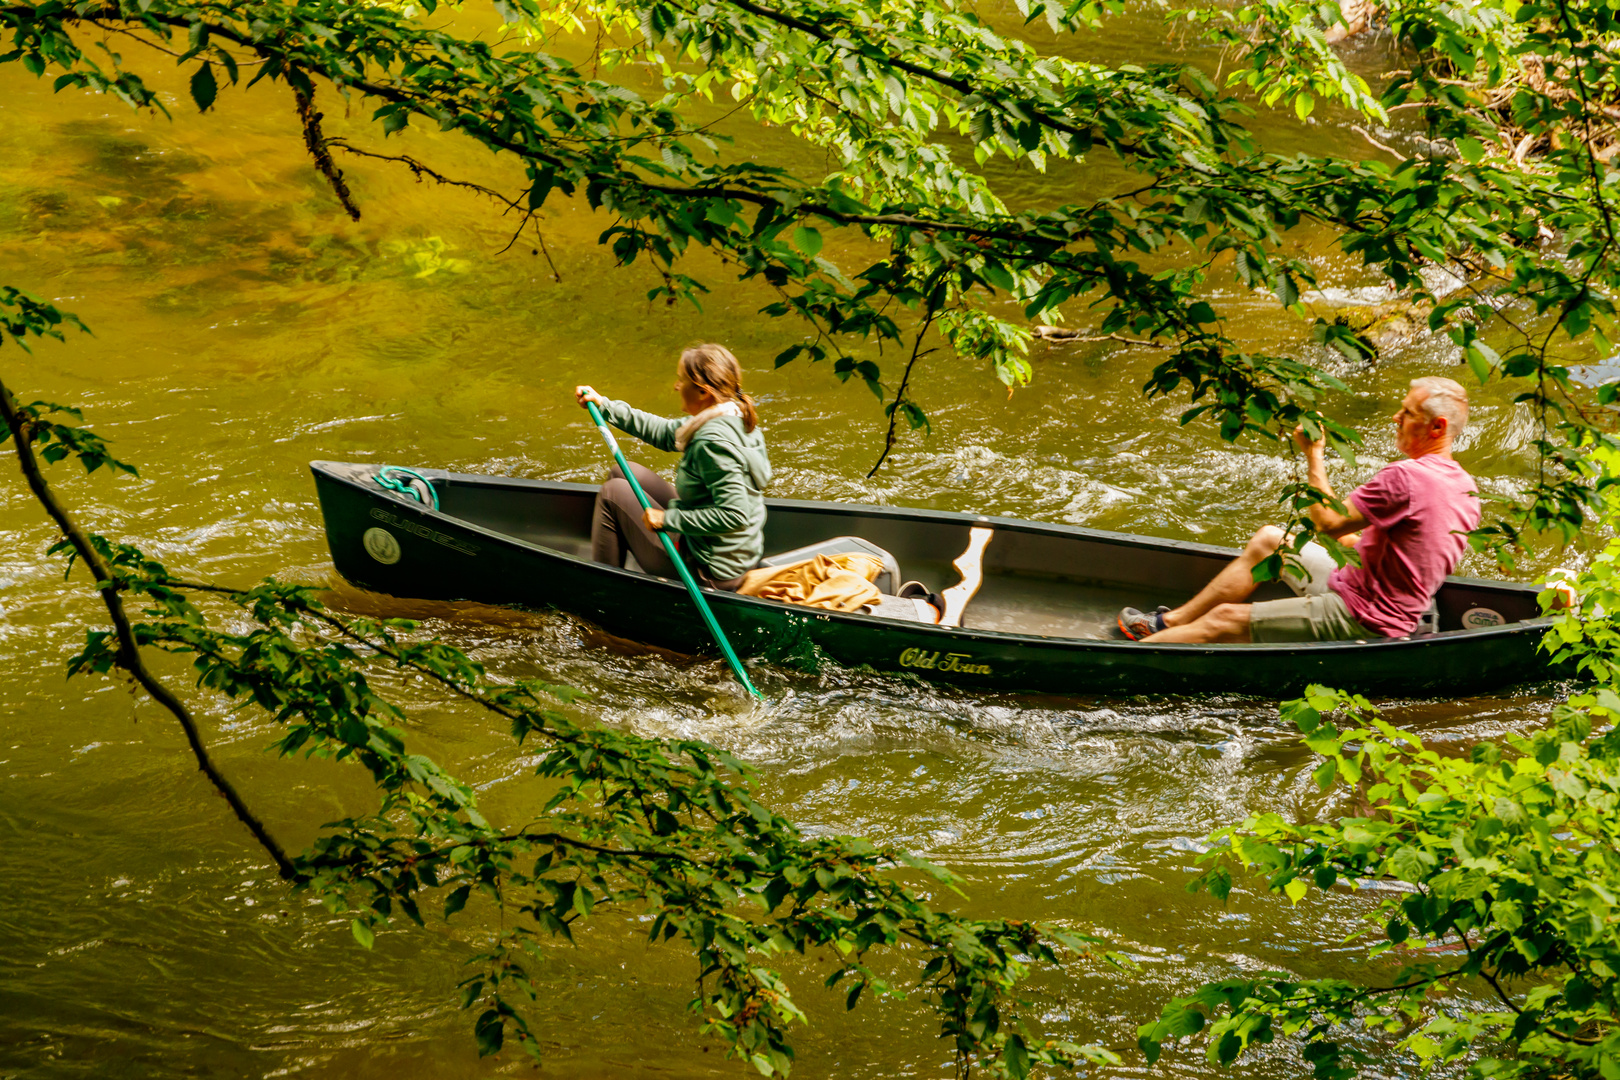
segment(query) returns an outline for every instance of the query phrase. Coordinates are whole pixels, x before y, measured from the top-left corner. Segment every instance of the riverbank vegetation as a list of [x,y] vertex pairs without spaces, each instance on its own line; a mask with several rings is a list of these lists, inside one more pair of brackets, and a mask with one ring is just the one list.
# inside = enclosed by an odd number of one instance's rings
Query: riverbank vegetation
[[[309,156],[343,214],[364,214],[341,168],[397,166],[452,186],[461,182],[388,138],[427,124],[522,162],[524,188],[491,194],[518,236],[558,200],[583,200],[620,264],[651,263],[661,280],[648,299],[702,305],[723,270],[776,291],[764,314],[792,321],[776,363],[819,362],[872,388],[889,429],[885,452],[930,421],[911,393],[934,364],[978,364],[1012,391],[1029,383],[1031,324],[1065,322],[1163,347],[1145,394],[1186,398],[1184,420],[1286,448],[1298,423],[1351,454],[1359,437],[1327,411],[1354,376],[1314,355],[1370,363],[1377,349],[1342,320],[1313,307],[1319,268],[1284,242],[1290,229],[1314,227],[1454,346],[1479,381],[1510,380],[1535,426],[1536,473],[1475,539],[1511,562],[1516,547],[1611,528],[1614,383],[1590,387],[1571,370],[1613,352],[1616,284],[1612,11],[1599,3],[1386,4],[1393,73],[1373,89],[1324,43],[1340,12],[1278,1],[1177,11],[1238,63],[1215,76],[1195,64],[1109,67],[1042,53],[961,8],[858,0],[590,3],[561,8],[503,0],[503,43],[442,28],[444,9],[337,3],[82,2],[0,3],[7,61],[70,91],[106,92],[137,108],[171,111],[142,65],[179,66],[198,110],[261,80],[283,87]],[[342,822],[302,856],[281,851],[239,795],[226,796],[285,876],[349,912],[361,945],[388,919],[422,920],[427,895],[452,917],[477,893],[525,917],[478,958],[464,988],[481,1051],[535,1046],[524,1005],[526,949],[537,934],[563,934],[602,903],[648,911],[654,937],[681,939],[700,965],[698,1000],[711,1029],[767,1076],[787,1072],[798,1009],[770,958],[825,946],[840,954],[829,977],[849,997],[897,991],[867,952],[904,944],[962,1068],[1008,1073],[1110,1060],[1110,1051],[1047,1042],[1013,1021],[1026,968],[1096,944],[1016,920],[960,920],[935,906],[944,871],[860,841],[807,836],[752,798],[746,765],[698,742],[649,740],[571,723],[563,686],[495,683],[458,650],[411,638],[405,623],[338,618],[311,589],[271,582],[248,588],[179,580],[137,548],[81,531],[52,496],[34,457],[122,468],[63,408],[1,393],[12,448],[63,532],[62,553],[91,569],[112,626],[92,629],[74,671],[130,674],[172,708],[206,769],[206,747],[182,700],[142,671],[143,647],[193,657],[203,689],[260,705],[286,727],[278,750],[356,760],[376,781],[378,813]],[[1260,866],[1288,897],[1381,877],[1406,883],[1380,912],[1384,945],[1405,973],[1387,984],[1256,978],[1221,983],[1174,1003],[1141,1034],[1144,1051],[1206,1026],[1219,1062],[1284,1033],[1301,1039],[1319,1077],[1347,1075],[1363,1062],[1336,1041],[1335,1024],[1385,1024],[1422,1058],[1468,1058],[1485,1074],[1608,1076],[1614,1069],[1613,780],[1610,554],[1597,561],[1554,647],[1579,653],[1602,689],[1574,697],[1545,734],[1444,759],[1376,719],[1368,703],[1324,689],[1288,709],[1324,762],[1318,779],[1362,804],[1335,824],[1257,818],[1225,832],[1201,883],[1222,895],[1239,867]],[[542,818],[526,824],[485,822],[468,787],[405,748],[398,712],[367,673],[404,667],[545,747],[537,774],[558,793]],[[1351,117],[1414,149],[1392,161],[1266,153],[1244,126],[1254,108]],[[1060,207],[1018,204],[994,182],[998,166],[1063,170],[1103,159],[1130,177],[1112,196]],[[1259,291],[1299,317],[1300,356],[1255,351],[1231,330],[1230,310]],[[798,171],[731,152],[725,124],[765,124],[821,151],[825,168]],[[7,288],[2,345],[60,335],[72,317]],[[1024,5],[1053,35],[1083,34],[1111,14],[1107,3]],[[377,138],[365,147],[323,133],[324,101],[370,108]],[[1502,990],[1503,1012],[1435,1007],[1439,988],[1476,977]],[[1310,538],[1308,506],[1328,497],[1297,481],[1282,493],[1298,544]],[[1525,54],[1557,77],[1523,78]],[[657,91],[636,90],[628,76],[651,70]],[[251,628],[218,630],[214,608]]]

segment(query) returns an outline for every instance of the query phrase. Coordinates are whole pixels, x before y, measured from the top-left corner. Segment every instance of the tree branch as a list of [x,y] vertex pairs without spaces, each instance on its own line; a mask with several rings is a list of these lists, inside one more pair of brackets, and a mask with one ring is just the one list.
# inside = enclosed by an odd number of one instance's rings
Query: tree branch
[[[975,85],[971,82],[891,55],[884,55],[882,62],[914,76],[939,84],[965,96],[976,93],[1002,110],[1010,112],[994,90]],[[849,43],[840,42],[834,35],[820,25],[811,23],[746,0],[723,0],[732,6],[783,26],[796,30],[843,51],[855,51]],[[1080,127],[1036,106],[1031,101],[1020,101],[1016,107],[1048,128],[1091,141],[1094,137],[1091,127]],[[1128,143],[1109,142],[1116,152],[1140,152]]]
[[0,382],[0,410],[11,433],[22,470],[33,494],[94,576],[119,644],[117,662],[161,705],[175,716],[184,732],[199,767],[276,864],[279,875],[288,880],[297,880],[298,874],[290,859],[213,763],[202,741],[198,727],[186,706],[147,669],[141,657],[113,573],[94,546],[50,490],[32,450],[33,431],[8,389]]
[[329,142],[324,136],[321,126],[322,114],[314,110],[313,89],[307,91],[298,84],[308,79],[289,80],[293,87],[306,147],[314,161],[316,168],[327,180],[345,210],[353,220],[358,221],[362,215],[354,202],[341,170],[336,167],[328,148]]
[[1089,335],[1077,330],[1041,324],[1037,324],[1033,329],[1033,336],[1051,342],[1065,342],[1092,343],[1106,341],[1115,341],[1127,344],[1164,350],[1169,347],[1166,343],[1148,340],[1132,338],[1116,333]]

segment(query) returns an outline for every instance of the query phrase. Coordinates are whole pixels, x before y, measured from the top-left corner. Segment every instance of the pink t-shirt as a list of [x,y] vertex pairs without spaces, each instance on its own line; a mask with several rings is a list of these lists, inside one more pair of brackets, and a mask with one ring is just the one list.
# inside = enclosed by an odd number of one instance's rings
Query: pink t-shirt
[[1348,497],[1369,523],[1356,547],[1362,565],[1340,567],[1329,580],[1329,587],[1340,595],[1353,618],[1371,630],[1393,638],[1411,633],[1439,587],[1467,550],[1466,532],[1478,526],[1482,512],[1474,479],[1456,461],[1433,454],[1392,462]]

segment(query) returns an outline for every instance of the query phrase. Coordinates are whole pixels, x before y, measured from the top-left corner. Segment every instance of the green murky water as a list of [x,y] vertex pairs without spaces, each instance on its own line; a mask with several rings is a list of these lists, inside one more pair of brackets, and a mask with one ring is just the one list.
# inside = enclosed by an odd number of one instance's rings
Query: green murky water
[[[704,312],[646,304],[650,268],[617,268],[593,243],[607,222],[579,203],[547,208],[543,232],[560,281],[527,236],[502,255],[512,226],[489,201],[368,162],[344,161],[365,218],[350,223],[303,158],[290,99],[262,87],[199,118],[173,82],[174,123],[0,72],[0,277],[80,313],[96,334],[4,360],[3,375],[20,395],[81,404],[141,479],[57,477],[90,528],[139,541],[177,570],[229,582],[267,575],[332,581],[306,461],[352,459],[577,481],[601,476],[600,446],[566,392],[577,381],[671,413],[670,370],[680,345],[720,339],[741,356],[768,427],[779,495],[960,509],[1235,544],[1269,518],[1289,461],[1174,422],[1181,402],[1146,402],[1136,393],[1155,356],[1115,345],[1035,346],[1036,384],[1010,398],[986,373],[932,357],[917,395],[936,421],[931,439],[908,438],[878,478],[864,479],[882,444],[880,413],[869,392],[808,364],[768,369],[799,328],[754,315],[769,297],[716,275]],[[1251,810],[1320,811],[1305,759],[1265,701],[976,697],[843,670],[765,673],[783,699],[768,715],[740,728],[718,665],[687,667],[595,647],[587,627],[564,616],[391,602],[338,588],[339,604],[414,616],[503,673],[539,675],[593,691],[583,714],[635,731],[709,738],[757,764],[770,799],[805,826],[905,844],[964,874],[970,911],[1045,919],[1108,938],[1140,965],[1128,974],[1083,964],[1036,985],[1037,1016],[1051,1034],[1126,1048],[1165,997],[1231,971],[1365,974],[1346,936],[1368,897],[1299,905],[1240,890],[1226,907],[1182,891],[1203,835]],[[480,1060],[450,992],[479,927],[383,933],[373,954],[354,947],[345,923],[287,894],[199,776],[173,723],[119,684],[61,677],[97,605],[41,555],[52,533],[16,476],[0,482],[0,1076],[481,1077],[531,1071],[522,1060]],[[553,946],[542,978],[548,1073],[572,1076],[741,1076],[683,1011],[694,971],[674,952],[645,945],[635,922],[600,924],[576,948]],[[321,822],[366,804],[359,772],[268,757],[269,724],[198,701],[222,764],[289,847],[305,844]],[[799,1040],[802,1076],[941,1076],[950,1059],[924,1012],[901,1002],[844,1011],[807,970],[797,981],[814,1025]],[[525,763],[486,722],[405,688],[419,745],[478,782],[491,812],[524,801]],[[1446,350],[1417,344],[1370,367],[1335,364],[1356,390],[1337,410],[1369,431],[1365,461],[1335,478],[1348,488],[1394,453],[1385,418],[1414,376],[1452,368]],[[1394,717],[1433,740],[1458,745],[1539,724],[1552,699],[1526,690],[1454,704],[1391,702]],[[1489,490],[1509,490],[1528,467],[1529,420],[1496,388],[1481,396],[1461,458]],[[451,174],[511,188],[514,173],[455,139],[412,129],[398,145]],[[1091,165],[1006,179],[1012,200],[1070,201],[1110,190],[1122,174]],[[1308,350],[1297,324],[1217,279],[1246,339],[1273,349]],[[1164,58],[1162,23],[1127,17],[1076,51],[1103,57]],[[1259,120],[1274,148],[1365,146],[1332,117],[1310,127]],[[1303,235],[1329,281],[1366,284],[1318,235]],[[1241,1073],[1297,1076],[1291,1050],[1278,1046]],[[1199,1053],[1182,1050],[1151,1072],[1208,1075]],[[331,133],[371,134],[332,115]],[[1119,1075],[1151,1071],[1130,1052]],[[1376,43],[1360,59],[1379,71]]]

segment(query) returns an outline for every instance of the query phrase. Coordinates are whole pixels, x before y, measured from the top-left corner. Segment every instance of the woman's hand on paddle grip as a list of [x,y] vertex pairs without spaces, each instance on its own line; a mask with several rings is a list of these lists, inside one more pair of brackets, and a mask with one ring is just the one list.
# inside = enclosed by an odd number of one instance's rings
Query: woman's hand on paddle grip
[[591,387],[587,385],[577,385],[574,390],[577,402],[582,409],[589,402],[594,402],[600,407],[606,404],[607,400],[599,394]]
[[648,508],[643,511],[642,520],[644,525],[651,531],[662,531],[664,523],[664,511],[656,508]]

